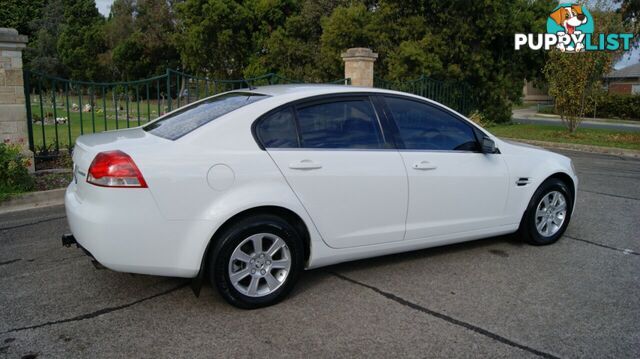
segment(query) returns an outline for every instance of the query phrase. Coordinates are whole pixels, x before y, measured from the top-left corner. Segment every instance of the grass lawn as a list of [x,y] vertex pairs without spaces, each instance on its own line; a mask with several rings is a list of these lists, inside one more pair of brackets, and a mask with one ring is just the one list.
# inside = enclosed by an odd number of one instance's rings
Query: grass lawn
[[[116,115],[115,106],[107,106],[106,116],[101,107],[96,108],[94,112],[81,112],[71,110],[68,114],[65,107],[57,107],[55,115],[59,118],[64,117],[68,119],[66,124],[54,124],[52,119],[45,124],[42,122],[33,123],[34,143],[37,151],[46,148],[49,150],[55,150],[56,136],[57,131],[58,144],[59,148],[67,148],[70,140],[73,144],[76,138],[82,134],[88,134],[92,133],[138,126],[158,117],[157,103],[150,104],[148,108],[146,103],[140,102],[139,113],[137,103],[130,103],[128,119],[126,109],[118,111],[118,120],[116,121]],[[42,113],[45,117],[53,118],[54,114],[51,106],[45,106],[43,112],[40,111],[40,106],[35,104],[31,107],[34,118],[40,118]]]
[[486,127],[490,132],[499,137],[503,137],[554,142],[578,144],[623,148],[627,149],[640,150],[640,133],[636,132],[623,132],[611,130],[601,129],[578,128],[575,134],[570,134],[564,127],[549,125],[521,124],[502,124]]
[[[51,100],[44,101],[42,110],[37,95],[32,95],[31,110],[33,119],[38,120],[44,117],[48,119],[47,124],[40,121],[33,123],[34,144],[36,148],[36,152],[40,152],[42,149],[55,150],[57,130],[58,147],[62,149],[68,147],[69,141],[73,144],[78,135],[139,126],[153,120],[168,111],[168,102],[163,100],[151,100],[129,101],[127,110],[127,103],[123,101],[118,101],[118,106],[110,99],[95,98],[93,111],[85,112],[78,111],[91,101],[88,96],[78,97],[69,97],[69,113],[67,110],[65,98],[57,98],[55,112]],[[175,109],[199,99],[191,96],[191,98],[173,99],[171,105]],[[68,119],[66,124],[54,124],[54,117]],[[118,119],[116,122],[116,107],[120,108],[117,112]],[[79,110],[73,110],[75,104]]]

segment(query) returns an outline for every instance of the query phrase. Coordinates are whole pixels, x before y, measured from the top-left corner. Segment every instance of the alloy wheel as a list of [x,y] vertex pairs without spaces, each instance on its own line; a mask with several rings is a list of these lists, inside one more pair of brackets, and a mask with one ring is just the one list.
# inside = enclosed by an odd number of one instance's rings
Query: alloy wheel
[[544,196],[539,203],[536,209],[535,225],[539,234],[545,237],[550,237],[556,234],[561,228],[566,218],[567,212],[567,202],[565,197],[560,191],[551,191]]
[[283,285],[290,273],[292,261],[290,251],[284,240],[275,234],[267,233],[258,233],[250,236],[243,240],[234,250],[231,255],[228,266],[228,273],[230,281],[234,288],[243,294],[252,297],[261,297],[271,294]]

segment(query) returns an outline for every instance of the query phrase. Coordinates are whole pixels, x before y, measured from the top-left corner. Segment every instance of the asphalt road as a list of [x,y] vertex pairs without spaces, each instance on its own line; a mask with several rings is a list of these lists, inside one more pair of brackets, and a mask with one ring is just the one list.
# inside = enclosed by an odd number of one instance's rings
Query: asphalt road
[[551,357],[640,358],[640,161],[594,154],[568,153],[574,160],[581,180],[576,213],[563,239],[553,246],[535,247],[522,244],[515,238],[503,237],[338,265],[305,273],[289,299],[279,305],[255,311],[244,311],[228,306],[210,286],[205,287],[200,298],[195,298],[185,280],[119,273],[95,269],[79,249],[61,248],[59,236],[68,230],[62,207],[56,207],[2,215],[0,219],[0,357],[332,357]]

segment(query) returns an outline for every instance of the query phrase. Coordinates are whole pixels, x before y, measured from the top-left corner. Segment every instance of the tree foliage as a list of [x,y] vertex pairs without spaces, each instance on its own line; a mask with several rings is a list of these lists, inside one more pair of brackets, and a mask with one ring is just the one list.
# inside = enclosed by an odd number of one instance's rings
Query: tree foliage
[[[603,94],[602,78],[605,74],[609,73],[615,60],[621,55],[621,50],[616,52],[606,51],[592,51],[576,53],[566,53],[558,51],[552,51],[544,68],[544,75],[549,87],[549,95],[554,98],[556,109],[567,128],[572,134],[576,130],[585,114],[595,107],[599,99]],[[591,11],[600,32],[607,33],[621,33],[629,31],[629,23],[623,21],[621,12],[604,11],[597,7]],[[594,43],[598,41],[598,37],[593,37]]]
[[255,28],[255,24],[252,11],[240,2],[229,0],[187,0],[186,2],[178,5],[177,10],[180,21],[180,32],[176,35],[182,61],[187,68],[216,76],[231,76],[240,77],[253,51],[253,36]]
[[39,18],[46,13],[42,11],[46,0],[3,0],[0,4],[0,27],[16,28],[19,33],[30,37],[34,34],[30,23],[33,20]]
[[329,80],[343,76],[341,52],[351,47],[370,47],[380,55],[374,71],[378,77],[389,79],[407,79],[424,74],[437,79],[466,81],[472,86],[480,107],[488,118],[498,122],[510,120],[511,104],[520,101],[523,80],[540,78],[546,54],[527,50],[514,51],[513,34],[517,32],[544,32],[547,15],[556,3],[552,0],[518,0],[507,2],[498,0],[445,2],[436,0],[412,1],[385,0],[373,1],[304,0],[300,2],[281,0],[260,0],[245,2],[226,0],[188,0],[177,7],[178,45],[183,63],[188,70],[219,76],[257,75],[267,72],[277,72],[291,77],[316,80]]
[[311,81],[320,81],[333,80],[344,75],[340,73],[341,65],[337,67],[326,65],[325,57],[320,53],[322,49],[320,40],[323,33],[322,19],[331,15],[335,8],[347,2],[343,0],[306,0],[297,5],[292,4],[282,7],[275,14],[282,14],[278,16],[269,15],[263,5],[256,7],[256,18],[258,22],[259,34],[254,38],[255,42],[253,54],[248,65],[245,69],[245,76],[255,76],[270,72],[276,72],[286,77]]
[[596,100],[601,87],[600,80],[602,76],[611,65],[611,56],[603,52],[593,52],[565,53],[558,50],[553,50],[544,69],[549,88],[549,95],[554,98],[556,109],[569,132],[575,132],[588,108],[592,107]]
[[405,2],[388,0],[368,7],[361,3],[352,4],[347,7],[336,9],[323,25],[323,53],[332,55],[337,64],[339,50],[353,45],[370,47],[380,54],[375,71],[378,76],[393,79],[405,79],[423,74],[438,79],[459,80],[467,82],[472,86],[480,108],[488,118],[496,122],[509,121],[511,114],[511,104],[520,100],[523,79],[538,77],[545,59],[545,53],[526,50],[514,51],[513,34],[517,32],[544,32],[548,11],[554,7],[554,1],[541,0],[537,1],[517,0],[508,2],[493,0],[468,2],[464,1],[447,2],[434,0]]
[[171,4],[165,0],[116,0],[112,6],[110,16],[105,25],[105,33],[108,50],[102,57],[102,61],[116,79],[135,80],[160,74],[168,68],[175,68],[179,66],[179,54],[174,44],[175,28],[174,10]]
[[64,18],[64,9],[63,0],[49,0],[42,11],[42,16],[34,19],[29,24],[32,34],[27,48],[24,54],[25,61],[28,65],[30,69],[43,73],[61,77],[67,76],[66,69],[59,59],[57,46],[62,22]]
[[104,38],[104,19],[99,13],[93,0],[64,0],[64,19],[61,25],[60,32],[57,43],[57,50],[60,61],[65,67],[70,76],[77,79],[96,80],[104,79],[104,69],[101,65],[97,56],[106,50]]

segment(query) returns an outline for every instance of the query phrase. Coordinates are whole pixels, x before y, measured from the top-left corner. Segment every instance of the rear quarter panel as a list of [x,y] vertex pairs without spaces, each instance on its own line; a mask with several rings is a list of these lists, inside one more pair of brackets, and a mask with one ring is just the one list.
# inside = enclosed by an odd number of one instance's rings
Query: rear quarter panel
[[[279,206],[293,211],[304,221],[310,233],[311,244],[321,239],[311,219],[267,152],[259,148],[251,132],[252,121],[272,107],[257,110],[251,106],[251,111],[241,109],[215,120],[201,128],[173,142],[172,146],[166,146],[155,151],[137,151],[134,158],[140,168],[161,213],[168,221],[208,221],[212,231],[198,243],[197,253],[203,254],[209,241],[217,229],[230,218],[242,211],[261,206]],[[225,181],[225,186],[215,186],[216,175],[208,175],[211,167],[223,165],[232,171],[232,182]]]

